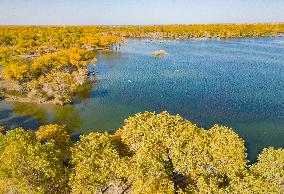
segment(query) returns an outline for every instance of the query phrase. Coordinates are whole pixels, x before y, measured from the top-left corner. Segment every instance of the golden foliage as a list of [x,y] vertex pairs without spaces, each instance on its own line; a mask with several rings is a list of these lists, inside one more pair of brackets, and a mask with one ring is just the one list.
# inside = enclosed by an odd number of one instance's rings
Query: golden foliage
[[117,145],[115,138],[110,135],[106,133],[101,134],[97,133],[91,133],[85,136],[81,136],[80,140],[75,146],[72,150],[72,160],[71,162],[74,166],[74,170],[70,178],[70,183],[69,183],[73,193],[95,193],[96,191],[104,189],[108,184],[115,180],[120,179],[122,180],[122,175],[121,171],[123,163],[123,161],[120,157],[120,152]]
[[61,125],[53,124],[49,124],[51,125],[46,125],[39,127],[39,128],[35,133],[36,137],[39,142],[43,142],[52,146],[54,147],[52,148],[62,153],[62,160],[66,158],[70,158],[71,153],[70,152],[70,148],[72,147],[72,143],[70,139],[70,137],[65,126]]
[[283,148],[277,149],[271,147],[269,148],[265,148],[262,152],[258,157],[258,162],[254,164],[251,168],[252,172],[258,177],[265,180],[266,181],[272,185],[282,185],[282,192],[284,192],[284,186],[283,188],[284,180],[284,150]]
[[[93,51],[97,49],[111,49],[115,46],[119,46],[123,41],[122,37],[104,34],[95,29],[87,27],[22,27],[8,26],[6,27],[0,27],[0,62],[2,77],[7,81],[17,83],[23,92],[28,93],[29,100],[37,102],[51,102],[61,104],[71,103],[73,99],[72,93],[75,87],[85,84],[89,81],[87,67],[89,63],[96,63],[94,56]],[[48,86],[42,86],[46,80]],[[62,83],[63,87],[54,85]],[[38,99],[36,93],[40,93]],[[59,80],[63,78],[63,81]],[[4,89],[9,90],[9,88]]]
[[[11,63],[5,65],[3,71],[2,69],[2,74],[5,79],[12,82],[17,82],[22,85],[23,89],[28,92],[27,96],[32,99],[44,101],[52,101],[58,104],[64,104],[72,102],[72,93],[80,86],[89,82],[87,66],[90,59],[85,49],[78,49],[74,48],[76,49],[71,49],[59,51],[58,52],[45,54],[41,56],[34,60],[33,64],[27,64],[20,61]],[[91,58],[93,62],[96,59]]]
[[[267,180],[259,179],[249,171],[247,164],[244,142],[239,136],[230,129],[226,127],[216,125],[207,131],[178,116],[180,115],[173,116],[166,112],[158,114],[147,112],[143,114],[139,113],[134,116],[127,119],[123,128],[119,132],[123,141],[135,152],[131,160],[130,177],[133,182],[132,191],[135,193],[173,193],[177,192],[194,193],[224,193],[228,192],[237,193],[248,186],[245,179],[250,179],[250,187],[258,193],[265,193],[261,191],[272,191],[276,193],[277,189],[279,190],[279,183],[270,188]],[[268,187],[263,190],[261,184],[265,185]],[[277,166],[284,167],[283,163]]]
[[29,65],[20,62],[16,62],[5,66],[2,72],[3,77],[8,80],[14,81],[18,81],[21,82],[29,79],[30,68]]
[[248,194],[255,193],[264,194],[268,193],[277,194],[283,193],[284,165],[283,149],[266,148],[259,156],[258,162],[249,167],[247,163],[244,142],[232,129],[217,125],[206,131],[178,115],[173,116],[166,112],[158,114],[146,112],[137,114],[127,119],[124,126],[113,135],[106,133],[92,133],[81,136],[79,141],[75,145],[71,142],[65,126],[55,125],[48,125],[40,127],[38,131],[26,131],[20,128],[9,131],[5,134],[0,134],[0,192],[5,193],[99,193],[108,189],[114,184],[123,186],[122,192],[150,194],[198,193],[243,193]]
[[284,23],[278,24],[217,24],[195,25],[183,25],[149,26],[125,26],[115,27],[111,29],[112,34],[127,37],[134,37],[138,38],[142,37],[165,38],[186,39],[207,38],[231,38],[252,37],[275,36],[284,32]]
[[68,187],[66,187],[68,179],[68,170],[63,164],[61,159],[63,154],[54,148],[54,143],[42,143],[37,140],[34,133],[30,131],[26,131],[18,127],[17,129],[10,131],[5,135],[0,135],[0,183],[1,181],[0,189],[1,193],[10,193],[8,192],[17,193],[64,193],[68,191]]

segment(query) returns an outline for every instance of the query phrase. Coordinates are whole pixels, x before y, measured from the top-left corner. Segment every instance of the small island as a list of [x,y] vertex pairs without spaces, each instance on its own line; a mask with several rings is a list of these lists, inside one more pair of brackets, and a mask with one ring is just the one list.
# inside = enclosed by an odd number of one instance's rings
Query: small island
[[159,51],[154,51],[152,54],[153,56],[158,57],[162,57],[166,55],[167,54],[166,51],[162,50],[157,50]]

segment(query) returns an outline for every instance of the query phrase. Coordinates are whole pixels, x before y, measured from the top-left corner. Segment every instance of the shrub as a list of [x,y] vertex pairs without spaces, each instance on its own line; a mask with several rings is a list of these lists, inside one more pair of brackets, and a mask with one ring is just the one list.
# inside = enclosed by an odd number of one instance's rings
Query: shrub
[[162,50],[158,50],[160,51],[156,51],[152,53],[152,55],[158,57],[162,57],[166,55],[167,54],[166,51]]
[[94,193],[102,190],[106,188],[111,182],[119,180],[123,181],[124,171],[127,166],[125,164],[121,154],[119,150],[119,144],[117,144],[117,140],[111,135],[107,133],[99,134],[101,133],[90,133],[89,135],[81,136],[80,141],[77,142],[75,146],[72,150],[72,165],[74,165],[74,170],[70,178],[70,187],[72,188],[72,192],[77,193]]
[[283,193],[284,191],[284,149],[280,148],[281,149],[275,149],[271,147],[269,148],[265,148],[262,152],[258,157],[258,162],[253,165],[252,164],[251,170],[254,174],[257,177],[264,180],[272,186],[273,185],[281,185],[282,191]]
[[66,193],[68,190],[67,180],[68,182],[68,170],[63,163],[62,158],[62,152],[54,148],[57,142],[42,142],[38,141],[34,133],[35,132],[27,131],[21,128],[10,131],[8,131],[6,135],[1,135],[0,138],[0,191],[3,193],[9,192],[16,193]]
[[28,65],[24,63],[19,62],[15,62],[15,63],[10,64],[4,67],[4,68],[2,72],[3,77],[8,80],[15,81],[19,82],[28,81],[30,77],[30,69],[29,65]]

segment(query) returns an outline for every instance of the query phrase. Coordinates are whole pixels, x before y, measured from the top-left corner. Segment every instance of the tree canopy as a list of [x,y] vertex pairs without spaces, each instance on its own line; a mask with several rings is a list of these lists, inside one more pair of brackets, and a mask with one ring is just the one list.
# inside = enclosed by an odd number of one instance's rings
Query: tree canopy
[[279,194],[284,192],[284,149],[265,148],[258,158],[257,162],[251,165],[248,164],[244,142],[233,130],[225,126],[215,125],[210,129],[206,130],[177,115],[171,115],[165,111],[159,114],[148,112],[144,112],[128,118],[123,127],[114,134],[93,132],[82,136],[79,141],[72,143],[66,127],[54,124],[42,126],[36,131],[31,131],[18,128],[0,135],[0,192],[25,193],[133,193],[137,194],[164,193],[174,194],[179,193],[272,193]]

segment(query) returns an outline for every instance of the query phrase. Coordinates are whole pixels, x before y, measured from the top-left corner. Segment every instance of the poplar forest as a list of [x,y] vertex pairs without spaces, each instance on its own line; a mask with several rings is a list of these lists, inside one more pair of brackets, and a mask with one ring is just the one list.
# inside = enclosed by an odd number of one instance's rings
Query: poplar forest
[[[0,193],[75,193],[86,194],[90,193],[119,194],[125,193],[142,194],[211,193],[263,193],[284,194],[284,148],[265,147],[258,156],[256,161],[249,161],[245,141],[231,128],[218,123],[205,129],[177,114],[171,114],[165,110],[158,113],[149,110],[135,114],[125,119],[123,125],[112,132],[92,132],[82,135],[76,140],[72,139],[68,124],[51,123],[40,126],[35,130],[22,127],[10,128],[4,125],[0,127]],[[154,42],[161,42],[216,40],[220,41],[251,38],[256,39],[282,37],[284,33],[284,23],[275,24],[243,24],[136,26],[0,26],[0,98],[3,103],[33,103],[39,105],[46,105],[68,106],[76,103],[80,94],[91,88],[98,82],[96,68],[99,53],[119,53],[122,48],[128,46],[129,40],[146,40],[146,44],[160,44]],[[172,53],[160,49],[148,55],[156,60],[162,60]],[[126,80],[130,85],[134,80]]]

